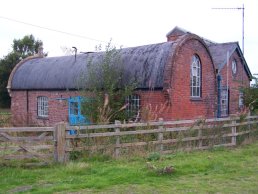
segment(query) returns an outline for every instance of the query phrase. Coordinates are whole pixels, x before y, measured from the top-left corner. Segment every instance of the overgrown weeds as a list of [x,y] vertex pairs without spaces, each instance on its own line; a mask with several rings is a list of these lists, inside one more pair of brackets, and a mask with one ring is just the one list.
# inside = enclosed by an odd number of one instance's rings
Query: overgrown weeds
[[[232,120],[224,121],[208,122],[204,119],[200,119],[191,124],[185,125],[179,124],[163,126],[162,137],[162,142],[159,141],[159,136],[161,132],[159,132],[159,126],[153,126],[149,125],[142,127],[136,126],[138,127],[121,128],[119,132],[130,132],[130,134],[118,136],[112,136],[111,133],[116,129],[101,129],[100,134],[98,136],[99,131],[89,130],[85,133],[93,137],[80,139],[74,139],[77,143],[70,144],[73,146],[85,147],[86,152],[89,157],[93,154],[100,154],[114,156],[116,146],[119,146],[119,151],[120,157],[124,157],[145,156],[149,153],[153,153],[153,157],[155,157],[155,152],[162,153],[162,152],[171,153],[181,150],[188,151],[198,149],[207,149],[212,148],[215,146],[232,146],[233,144],[234,137],[232,137],[234,127],[237,133],[246,133],[236,137],[236,141],[238,144],[251,142],[257,138],[257,124],[245,124],[244,121],[238,120],[236,127],[232,126]],[[80,158],[80,152],[72,152],[71,155],[72,159]],[[108,137],[104,137],[106,132]],[[119,139],[119,143],[117,145],[117,139]],[[162,151],[161,148],[160,143],[162,143]],[[246,118],[243,118],[247,123]],[[151,131],[149,134],[147,130]]]
[[5,111],[4,112],[0,112],[0,127],[7,127],[11,126],[11,114],[9,112]]

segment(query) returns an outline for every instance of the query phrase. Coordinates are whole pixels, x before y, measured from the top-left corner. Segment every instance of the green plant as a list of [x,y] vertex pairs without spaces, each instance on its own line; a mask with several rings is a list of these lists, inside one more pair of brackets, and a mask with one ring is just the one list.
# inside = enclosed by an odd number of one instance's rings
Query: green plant
[[69,159],[72,160],[76,160],[82,157],[82,152],[78,151],[71,151],[69,154]]
[[33,56],[34,54],[38,53],[39,47],[43,45],[43,42],[40,40],[36,40],[33,35],[27,35],[20,39],[15,39],[13,40],[12,49],[10,53],[9,53],[0,60],[0,107],[4,108],[8,108],[10,107],[11,99],[6,88],[10,74],[15,65],[23,59],[24,59],[29,56]]
[[112,47],[111,42],[107,45],[105,52],[99,52],[101,60],[96,60],[101,62],[96,63],[94,58],[90,58],[90,59],[87,63],[87,72],[83,75],[81,77],[79,82],[82,82],[83,89],[82,90],[82,94],[85,98],[82,104],[82,112],[90,119],[92,123],[106,123],[113,122],[116,120],[122,120],[126,119],[130,117],[125,110],[127,106],[125,102],[126,97],[132,94],[135,87],[135,83],[130,80],[129,81],[125,75],[125,72],[123,62],[120,56],[120,50],[113,46]]
[[0,112],[0,127],[7,127],[11,125],[11,114],[8,112]]
[[257,114],[258,108],[258,78],[254,76],[253,75],[253,80],[255,80],[255,85],[254,83],[251,87],[240,89],[243,91],[243,95],[244,105],[250,109],[250,110],[253,114]]
[[102,162],[111,161],[112,159],[112,157],[110,155],[98,153],[94,153],[96,154],[91,154],[85,155],[82,159],[83,161],[92,162]]
[[149,154],[147,158],[148,161],[155,161],[160,160],[161,156],[160,153],[156,152],[153,152]]

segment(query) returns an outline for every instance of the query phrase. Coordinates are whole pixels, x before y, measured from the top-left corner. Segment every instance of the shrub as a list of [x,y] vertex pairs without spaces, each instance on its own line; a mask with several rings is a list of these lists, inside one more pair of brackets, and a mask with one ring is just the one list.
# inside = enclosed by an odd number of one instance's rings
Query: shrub
[[161,153],[155,152],[152,153],[151,152],[147,158],[148,161],[155,161],[160,160],[161,157],[160,154]]

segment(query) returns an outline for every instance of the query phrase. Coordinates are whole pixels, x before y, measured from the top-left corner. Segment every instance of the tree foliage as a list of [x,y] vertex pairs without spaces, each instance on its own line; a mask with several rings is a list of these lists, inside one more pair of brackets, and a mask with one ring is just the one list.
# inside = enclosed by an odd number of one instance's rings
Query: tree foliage
[[135,88],[135,84],[131,80],[126,80],[123,62],[122,62],[119,49],[117,49],[109,43],[106,48],[105,52],[101,55],[102,59],[95,62],[92,57],[88,63],[87,72],[82,80],[85,87],[83,89],[83,95],[85,96],[85,100],[82,104],[82,110],[84,115],[89,118],[92,123],[105,123],[112,122],[115,120],[122,120],[126,119],[130,116],[125,110],[127,106],[125,102],[126,97],[132,94],[132,93]]
[[0,62],[0,107],[5,108],[9,108],[10,106],[10,98],[8,92],[6,88],[8,82],[9,76],[12,70],[15,66],[17,64],[23,59],[29,56],[33,55],[37,53],[39,48],[43,44],[41,40],[35,40],[34,36],[32,35],[27,35],[20,39],[14,39],[13,42],[12,47],[12,51],[1,59]]
[[250,109],[253,113],[257,113],[258,109],[258,79],[257,77],[253,77],[254,81],[254,84],[249,88],[245,88],[244,91],[244,102],[245,106],[249,107]]

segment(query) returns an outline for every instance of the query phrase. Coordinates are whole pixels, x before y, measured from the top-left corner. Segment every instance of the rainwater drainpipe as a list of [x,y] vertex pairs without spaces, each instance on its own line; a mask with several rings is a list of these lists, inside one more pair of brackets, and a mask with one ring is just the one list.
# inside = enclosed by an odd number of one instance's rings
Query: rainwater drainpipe
[[221,116],[221,76],[218,72],[217,76],[218,88],[218,106],[217,117],[220,118]]
[[28,127],[29,125],[29,99],[28,96],[29,98],[28,91],[28,90],[26,90],[26,123]]

